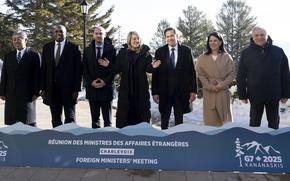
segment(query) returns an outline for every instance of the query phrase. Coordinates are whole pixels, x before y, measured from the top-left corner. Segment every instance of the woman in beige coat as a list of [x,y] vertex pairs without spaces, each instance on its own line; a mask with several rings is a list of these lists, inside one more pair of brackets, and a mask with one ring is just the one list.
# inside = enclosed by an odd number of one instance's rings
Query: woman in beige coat
[[197,60],[196,69],[198,77],[202,84],[203,88],[203,110],[204,124],[210,126],[222,126],[226,122],[231,122],[232,118],[230,102],[230,94],[229,87],[233,80],[235,75],[234,70],[234,64],[232,58],[226,51],[224,47],[224,42],[220,34],[213,32],[207,37],[207,46],[206,44],[207,52],[199,56]]

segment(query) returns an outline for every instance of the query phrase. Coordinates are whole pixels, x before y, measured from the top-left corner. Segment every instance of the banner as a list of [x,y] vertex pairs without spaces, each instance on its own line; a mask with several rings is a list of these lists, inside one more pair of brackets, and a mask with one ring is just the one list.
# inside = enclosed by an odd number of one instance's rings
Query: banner
[[97,129],[82,128],[72,124],[62,126],[56,129],[48,130],[41,130],[17,123],[18,124],[0,129],[0,166],[7,166],[55,167],[86,168],[155,169],[169,170],[208,171],[230,171],[253,172],[267,172],[290,173],[290,128],[283,128],[277,131],[269,130],[263,132],[259,129],[255,131],[242,127],[214,128],[183,125],[164,131],[158,130],[145,123],[121,129],[111,128]]

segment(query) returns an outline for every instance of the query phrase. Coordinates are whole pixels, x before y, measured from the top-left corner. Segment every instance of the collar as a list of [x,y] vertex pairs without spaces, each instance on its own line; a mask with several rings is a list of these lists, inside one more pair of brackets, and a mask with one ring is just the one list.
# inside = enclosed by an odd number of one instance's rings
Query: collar
[[26,47],[21,50],[17,50],[17,55],[20,51],[22,56],[23,55],[26,49]]
[[105,43],[100,44],[96,44],[95,42],[95,47],[98,48],[96,47],[101,47],[103,50],[104,44]]
[[[64,40],[60,42],[61,46],[62,44],[63,46],[66,40],[65,38]],[[55,41],[55,45],[57,45],[59,42]]]
[[174,48],[176,52],[178,49],[178,43],[173,47],[172,47],[168,45],[169,50],[171,51],[172,48]]

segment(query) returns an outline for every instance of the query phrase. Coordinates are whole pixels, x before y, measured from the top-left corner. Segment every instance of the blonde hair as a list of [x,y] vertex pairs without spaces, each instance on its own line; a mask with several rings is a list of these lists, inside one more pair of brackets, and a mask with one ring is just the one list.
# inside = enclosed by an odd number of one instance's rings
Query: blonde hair
[[[128,49],[133,51],[140,52],[140,51],[142,47],[142,41],[139,35],[136,31],[131,31],[128,33],[127,40]],[[130,43],[131,43],[131,40],[133,35],[136,35],[139,39],[140,45],[137,49],[132,47]]]

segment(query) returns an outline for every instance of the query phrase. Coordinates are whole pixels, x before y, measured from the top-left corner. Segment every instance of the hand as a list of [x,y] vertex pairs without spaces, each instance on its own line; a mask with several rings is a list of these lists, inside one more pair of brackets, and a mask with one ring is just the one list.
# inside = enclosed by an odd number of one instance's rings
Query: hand
[[190,95],[190,97],[189,102],[192,103],[196,98],[196,93],[191,92]]
[[96,82],[96,87],[94,88],[101,88],[105,86],[107,84],[101,79],[99,78],[95,80]]
[[72,98],[73,100],[77,100],[78,96],[78,91],[76,91],[72,93]]
[[223,83],[219,82],[218,83],[216,86],[216,87],[218,90],[222,90],[223,88],[222,84]]
[[159,104],[160,98],[159,100],[159,95],[153,95],[153,99],[155,103]]
[[242,99],[241,101],[245,104],[249,103],[248,102],[248,99]]
[[0,100],[1,98],[4,102],[5,100],[5,96],[0,96]]
[[106,58],[102,59],[99,59],[98,62],[99,64],[105,67],[107,67],[109,65],[110,61]]
[[284,105],[288,100],[288,98],[281,98],[280,102],[281,101]]
[[216,92],[218,92],[220,90],[216,87],[218,86],[213,86],[211,89],[211,91]]
[[162,61],[158,60],[154,59],[154,61],[153,59],[151,64],[153,68],[158,68],[160,66],[161,62]]
[[39,97],[37,95],[33,95],[32,97],[32,101],[34,101]]

